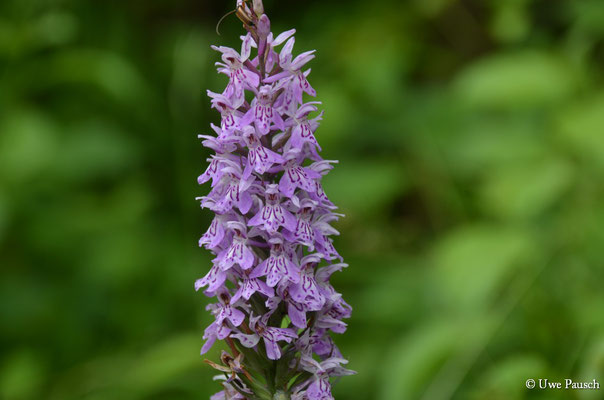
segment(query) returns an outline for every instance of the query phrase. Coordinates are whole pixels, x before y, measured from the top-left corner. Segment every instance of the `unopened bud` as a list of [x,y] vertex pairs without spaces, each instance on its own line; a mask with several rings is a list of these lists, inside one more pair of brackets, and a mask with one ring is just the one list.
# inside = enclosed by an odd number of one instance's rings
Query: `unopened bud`
[[257,32],[260,39],[266,39],[268,35],[270,32],[270,21],[268,17],[264,14],[262,14],[259,19],[257,26]]
[[263,5],[262,0],[253,0],[253,9],[257,16],[260,16],[264,14],[264,9]]

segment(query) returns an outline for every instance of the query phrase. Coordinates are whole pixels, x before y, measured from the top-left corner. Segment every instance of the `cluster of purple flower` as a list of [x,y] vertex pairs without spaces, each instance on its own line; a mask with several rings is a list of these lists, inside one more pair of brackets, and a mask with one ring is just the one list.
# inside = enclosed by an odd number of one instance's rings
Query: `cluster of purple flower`
[[[323,160],[319,155],[320,148],[314,136],[322,114],[311,119],[310,114],[318,111],[318,102],[304,102],[303,94],[316,95],[307,79],[311,69],[303,71],[304,67],[314,56],[314,51],[304,52],[296,57],[292,55],[295,29],[274,37],[260,0],[252,4],[239,0],[237,12],[248,32],[242,39],[241,52],[225,47],[211,47],[222,54],[222,62],[217,63],[218,71],[227,75],[230,81],[222,94],[208,92],[213,107],[221,113],[221,127],[211,125],[217,136],[200,135],[205,146],[215,151],[208,168],[198,179],[200,185],[211,180],[212,189],[208,195],[200,198],[201,206],[216,213],[212,223],[199,242],[216,256],[208,274],[195,282],[196,291],[203,288],[206,295],[217,298],[218,302],[207,307],[216,319],[205,331],[202,354],[208,351],[217,339],[226,341],[233,354],[223,353],[220,365],[208,362],[224,374],[223,390],[211,399],[266,399],[323,400],[332,399],[329,377],[353,374],[341,365],[346,363],[328,332],[344,333],[347,325],[342,320],[350,316],[351,308],[329,282],[331,274],[347,266],[335,249],[329,236],[339,234],[330,224],[341,216],[322,190],[321,179],[332,167],[333,161]],[[254,97],[249,103],[246,99],[246,92]]]

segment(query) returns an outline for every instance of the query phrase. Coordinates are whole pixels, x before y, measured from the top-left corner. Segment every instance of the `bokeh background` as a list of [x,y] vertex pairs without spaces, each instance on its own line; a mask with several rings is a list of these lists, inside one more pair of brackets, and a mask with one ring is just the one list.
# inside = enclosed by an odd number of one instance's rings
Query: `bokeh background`
[[[327,112],[317,135],[327,158],[342,161],[325,180],[326,192],[347,216],[336,225],[342,233],[335,243],[351,267],[333,279],[355,310],[348,333],[336,339],[358,376],[344,378],[334,386],[335,398],[348,400],[541,399],[602,399],[604,391],[529,391],[523,386],[527,378],[604,380],[604,2],[597,0],[412,0],[264,1],[275,31],[297,27],[296,52],[317,48],[311,79]],[[210,110],[205,90],[221,91],[226,81],[213,70],[219,55],[208,48],[212,43],[235,46],[242,28],[233,15],[225,20],[218,37],[213,28],[220,17],[233,8],[235,1],[210,0],[1,0],[0,17],[0,400],[98,400],[205,399],[220,388],[199,353],[203,328],[209,323],[204,296],[193,291],[193,282],[209,269],[210,254],[196,245],[212,218],[193,198],[209,191],[195,183],[209,156],[197,139],[219,116]]]

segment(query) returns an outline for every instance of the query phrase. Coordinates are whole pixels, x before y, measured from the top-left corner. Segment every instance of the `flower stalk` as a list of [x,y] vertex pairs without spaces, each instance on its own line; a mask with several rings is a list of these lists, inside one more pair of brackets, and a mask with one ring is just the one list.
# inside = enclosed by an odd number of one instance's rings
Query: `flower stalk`
[[323,160],[315,134],[322,116],[318,101],[304,102],[304,96],[317,96],[307,79],[311,71],[304,66],[315,57],[314,50],[293,56],[294,29],[273,36],[261,0],[238,0],[235,12],[247,32],[242,38],[241,52],[222,46],[211,46],[221,54],[222,62],[217,62],[218,72],[229,76],[228,84],[222,93],[208,92],[212,105],[221,115],[220,126],[210,125],[217,135],[201,135],[203,145],[216,152],[208,160],[209,166],[197,180],[201,184],[212,181],[209,195],[198,198],[203,206],[216,214],[210,226],[198,243],[214,254],[213,265],[205,276],[195,282],[195,289],[217,300],[206,307],[216,319],[205,329],[201,353],[205,354],[217,340],[225,340],[231,352],[222,352],[220,363],[205,361],[219,372],[223,390],[212,396],[211,400],[332,400],[330,377],[354,374],[342,366],[347,363],[329,333],[344,333],[347,326],[343,320],[350,317],[351,308],[330,283],[330,275],[347,267],[334,247],[331,236],[339,234],[330,224],[342,216],[326,195],[321,184],[322,177],[332,169],[335,161]]

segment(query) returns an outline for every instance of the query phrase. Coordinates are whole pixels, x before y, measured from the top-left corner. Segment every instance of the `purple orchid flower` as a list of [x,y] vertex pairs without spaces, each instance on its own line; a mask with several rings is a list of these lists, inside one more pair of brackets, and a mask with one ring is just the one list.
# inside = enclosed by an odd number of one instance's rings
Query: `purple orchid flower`
[[208,352],[213,345],[217,339],[222,340],[228,337],[232,330],[225,324],[215,321],[205,329],[203,337],[206,341],[202,347],[201,352],[202,355]]
[[282,239],[276,237],[271,240],[272,245],[269,257],[260,263],[253,271],[249,277],[256,278],[266,276],[266,283],[271,287],[276,286],[283,278],[293,283],[297,283],[300,281],[300,277],[298,269],[294,263],[290,259],[284,250],[284,247]]
[[229,83],[226,88],[224,94],[227,98],[232,98],[238,102],[244,101],[244,88],[254,88],[258,86],[260,80],[258,74],[244,67],[245,62],[247,61],[251,53],[252,41],[253,40],[250,34],[245,36],[242,45],[241,54],[230,48],[222,46],[212,46],[213,49],[222,53],[222,59],[224,63],[217,62],[216,65],[219,66],[218,71],[225,74],[230,78]]
[[227,319],[232,325],[236,327],[241,325],[245,318],[245,314],[241,311],[236,308],[232,305],[227,291],[223,288],[216,292],[220,303],[212,304],[208,305],[206,309],[214,314],[216,319],[215,320],[216,323],[221,324]]
[[274,164],[280,164],[284,162],[283,157],[277,153],[262,146],[254,128],[250,126],[246,126],[243,130],[243,139],[249,150],[247,158],[247,163],[243,173],[243,178],[248,178],[253,171],[263,174]]
[[237,102],[233,102],[226,95],[214,93],[208,90],[208,96],[212,98],[212,107],[217,109],[222,115],[219,137],[224,138],[224,136],[229,134],[236,130],[240,129],[239,121],[242,116],[242,113],[236,110],[243,104],[243,99],[236,99]]
[[302,73],[301,69],[305,64],[314,58],[314,50],[303,53],[298,56],[292,61],[292,52],[295,41],[295,38],[291,37],[284,46],[279,57],[279,63],[283,71],[265,79],[264,82],[269,83],[280,81],[287,82],[283,96],[279,99],[278,104],[286,114],[290,115],[295,112],[295,108],[298,103],[302,103],[303,95],[303,91],[312,96],[316,96],[316,92],[308,82],[307,77],[310,73],[310,69]]
[[278,342],[283,341],[290,343],[298,337],[293,329],[285,328],[279,328],[267,326],[266,323],[262,322],[260,316],[254,317],[250,317],[250,328],[256,333],[250,334],[233,334],[232,337],[239,339],[244,347],[254,347],[262,337],[264,341],[266,348],[267,357],[271,360],[278,360],[281,356],[281,351]]
[[222,270],[226,271],[234,265],[237,264],[244,270],[248,270],[253,266],[255,257],[254,253],[248,244],[247,229],[242,223],[235,221],[231,221],[226,224],[232,229],[234,234],[231,245],[220,253],[215,260]]
[[281,203],[281,197],[279,193],[277,185],[271,184],[266,187],[265,194],[266,204],[262,207],[258,213],[248,221],[248,226],[262,226],[264,230],[270,234],[275,234],[280,226],[288,230],[295,230],[297,223],[296,219]]
[[320,310],[325,302],[325,298],[321,295],[319,287],[315,279],[314,274],[315,265],[319,262],[322,255],[317,253],[304,257],[301,261],[301,267],[300,278],[298,282],[292,282],[289,288],[289,292],[294,300],[306,306],[309,311],[315,311]]
[[282,302],[286,304],[287,309],[287,313],[294,326],[300,329],[307,328],[306,308],[301,304],[295,301],[289,294],[287,290],[288,282],[281,282],[278,286],[276,291],[277,295],[268,299],[265,304],[269,310],[269,314],[274,313]]
[[226,213],[231,210],[233,206],[237,206],[241,213],[247,213],[252,205],[252,199],[251,195],[248,191],[256,177],[251,176],[243,180],[243,173],[240,166],[235,164],[229,160],[223,159],[223,162],[228,165],[222,169],[223,174],[221,178],[211,191],[209,195],[201,198],[203,207],[207,207],[220,214]]
[[216,184],[224,174],[224,173],[221,167],[223,164],[223,158],[219,156],[213,156],[207,160],[211,162],[208,167],[204,173],[198,177],[198,184],[203,184],[211,179],[213,185],[217,185]]
[[199,240],[199,246],[206,246],[206,248],[210,249],[218,247],[225,237],[227,231],[226,230],[224,224],[224,219],[225,215],[216,215],[213,220],[209,228]]
[[[330,282],[332,274],[346,267],[336,249],[332,239],[340,233],[332,226],[341,216],[325,192],[321,180],[333,167],[336,161],[322,160],[316,134],[323,114],[318,101],[304,102],[306,95],[315,96],[316,92],[309,82],[310,70],[305,67],[315,56],[314,49],[295,56],[293,52],[295,29],[274,36],[261,0],[237,0],[236,14],[248,32],[243,37],[240,51],[221,46],[211,46],[222,55],[217,71],[228,76],[229,81],[222,93],[207,92],[213,108],[220,113],[220,124],[210,124],[215,135],[199,135],[203,145],[214,152],[205,171],[198,178],[198,184],[211,183],[209,194],[198,198],[202,207],[215,213],[210,225],[199,240],[199,245],[213,253],[212,265],[203,277],[195,281],[195,289],[218,299],[206,308],[215,319],[204,331],[202,353],[206,353],[217,340],[225,340],[233,354],[221,357],[223,365],[208,363],[229,376],[222,376],[222,389],[211,400],[288,398],[292,400],[333,400],[329,378],[353,373],[341,366],[346,363],[330,335],[345,332],[352,309]],[[308,377],[302,383],[295,377]]]
[[284,232],[284,237],[289,241],[302,244],[308,247],[309,251],[313,251],[316,236],[315,229],[311,220],[313,213],[318,203],[310,199],[302,199],[300,203],[298,212],[297,213],[297,222],[293,230],[288,228],[289,232]]
[[302,189],[308,192],[313,192],[316,188],[314,179],[318,179],[322,176],[318,173],[308,168],[301,166],[297,159],[299,152],[291,150],[285,157],[288,161],[284,164],[284,173],[279,182],[279,190],[287,197],[292,197],[294,191],[298,188]]
[[227,273],[221,268],[217,265],[214,265],[210,270],[203,278],[199,279],[195,282],[195,290],[197,291],[203,287],[208,286],[208,292],[213,293],[223,285],[227,278]]
[[308,119],[308,115],[312,112],[317,111],[316,104],[320,104],[320,102],[310,102],[303,105],[295,112],[294,117],[285,124],[292,127],[292,133],[288,145],[301,150],[306,142],[313,146],[313,155],[319,156],[314,152],[314,148],[317,148],[320,152],[321,148],[314,136],[315,131],[319,125],[319,121],[321,121],[323,113],[322,112],[316,117],[312,119]]
[[256,128],[261,135],[266,135],[271,129],[273,125],[279,129],[283,130],[285,127],[284,121],[280,114],[274,108],[272,104],[275,94],[280,88],[269,85],[263,85],[258,91],[257,97],[254,98],[250,110],[241,118],[240,123],[242,125],[247,125],[253,122]]
[[329,376],[342,376],[355,374],[355,372],[342,367],[341,364],[345,364],[349,361],[339,358],[329,358],[321,362],[320,363],[308,356],[302,356],[301,363],[302,367],[308,372],[313,374],[311,381],[300,386],[303,387],[307,384],[309,385],[305,390],[306,399],[311,400],[328,400],[333,399],[331,392],[331,386],[329,382]]
[[242,298],[248,301],[252,295],[257,292],[261,293],[269,298],[274,296],[274,289],[266,284],[265,282],[260,279],[256,278],[252,278],[245,274],[236,293],[232,296],[231,302],[233,303]]

